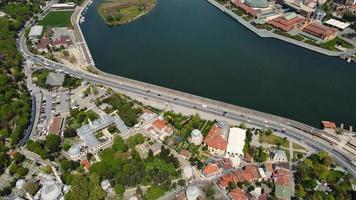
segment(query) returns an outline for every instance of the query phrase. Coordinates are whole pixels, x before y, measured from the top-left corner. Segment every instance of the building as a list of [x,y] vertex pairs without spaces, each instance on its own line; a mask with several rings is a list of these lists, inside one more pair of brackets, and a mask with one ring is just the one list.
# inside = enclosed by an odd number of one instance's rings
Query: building
[[303,26],[305,22],[305,19],[302,17],[293,12],[289,13],[286,13],[282,16],[275,18],[271,20],[267,21],[267,24],[286,32],[290,31],[296,28],[301,29],[302,29]]
[[326,41],[333,39],[336,37],[337,30],[335,28],[331,28],[323,25],[316,22],[310,22],[312,23],[308,23],[303,29],[303,32],[307,33],[314,36]]
[[285,169],[277,169],[273,174],[273,181],[275,184],[275,196],[280,199],[284,199],[289,200],[291,199],[290,178],[290,171]]
[[85,159],[81,161],[81,166],[82,164],[83,168],[89,170],[91,166],[90,161],[86,159]]
[[56,10],[62,10],[67,9],[65,10],[71,9],[69,10],[75,9],[76,5],[76,4],[72,2],[67,2],[69,3],[63,3],[53,4],[51,7],[51,9]]
[[256,12],[258,11],[254,9],[243,3],[239,0],[236,0],[234,3],[237,7],[241,9],[247,14],[253,17],[256,17],[258,12]]
[[173,134],[173,128],[161,117],[160,117],[147,126],[146,127],[146,131],[151,134],[152,137],[153,135],[153,138],[158,139],[162,141],[164,141],[166,137],[167,137]]
[[282,4],[288,7],[293,11],[294,11],[298,13],[304,17],[306,18],[310,18],[314,12],[314,9],[304,4],[303,1],[295,0],[282,0]]
[[273,172],[273,164],[271,163],[265,163],[264,166],[265,173],[267,177],[271,177]]
[[81,146],[78,144],[74,144],[76,145],[73,145],[69,148],[68,153],[68,154],[70,158],[70,159],[74,160],[78,160],[80,158],[81,154]]
[[228,144],[226,140],[222,134],[222,128],[215,124],[210,130],[205,138],[203,142],[208,146],[208,150],[209,150],[211,154],[216,155],[222,156],[225,152]]
[[179,154],[185,159],[189,160],[191,157],[192,153],[189,151],[184,149],[180,151]]
[[39,40],[36,46],[37,51],[41,53],[47,53],[50,51],[48,50],[51,46],[51,42],[49,38],[43,38]]
[[121,119],[121,118],[117,116],[112,117],[114,116],[105,115],[98,119],[97,119],[90,123],[82,126],[76,130],[78,135],[80,138],[89,149],[91,151],[96,150],[101,147],[100,143],[94,134],[97,132],[102,130],[113,124],[118,128],[121,134],[127,133],[128,129],[128,128]]
[[194,129],[191,133],[191,143],[193,143],[195,145],[200,145],[203,141],[203,136],[200,130],[196,129]]
[[54,117],[48,131],[49,134],[58,134],[56,135],[60,134],[62,128],[63,122],[63,121],[61,117]]
[[194,178],[193,168],[190,166],[185,166],[183,169],[183,177],[188,180],[192,179],[193,178]]
[[43,32],[43,26],[36,25],[36,26],[31,27],[30,31],[28,35],[29,39],[32,40],[40,38]]
[[244,0],[244,2],[243,3],[252,8],[261,8],[259,9],[268,8],[269,6],[269,2],[265,0]]
[[274,162],[288,162],[288,157],[287,159],[286,152],[284,150],[280,150],[279,149],[271,151],[270,156],[271,154],[271,160]]
[[313,19],[317,21],[321,22],[326,15],[326,13],[321,9],[316,9],[313,16]]
[[102,181],[101,182],[100,184],[102,189],[104,190],[108,190],[111,186],[111,185],[108,179],[106,179]]
[[204,177],[207,179],[212,179],[216,177],[217,175],[221,174],[222,170],[222,169],[219,168],[216,164],[210,163],[204,168],[203,173]]
[[336,129],[336,123],[335,122],[327,121],[321,121],[322,124],[324,129]]
[[152,145],[147,144],[149,143],[144,143],[140,145],[137,145],[135,148],[138,152],[139,153],[141,158],[147,158],[149,150],[151,150],[153,155],[154,156],[158,155],[161,151],[161,146],[163,146],[159,143],[156,143]]
[[186,190],[186,194],[187,200],[197,200],[202,194],[201,190],[196,186],[188,186]]
[[62,184],[60,180],[58,180],[53,176],[46,174],[40,172],[37,177],[39,180],[40,185],[42,185],[42,186],[33,197],[34,200],[60,200],[64,199],[64,194],[68,191],[68,187],[67,186]]
[[233,200],[246,200],[250,199],[246,196],[245,192],[244,192],[239,188],[238,187],[232,190],[232,191],[228,193],[228,196]]
[[73,43],[69,35],[61,35],[60,37],[52,41],[51,45],[53,46],[51,47],[57,48],[61,48],[63,46],[65,48],[66,48],[73,45]]
[[226,151],[226,155],[230,157],[233,157],[242,158],[244,155],[243,149],[244,147],[246,135],[246,130],[239,128],[230,128],[228,143]]
[[242,169],[241,171],[240,169],[233,171],[230,173],[224,174],[221,178],[220,176],[219,183],[220,187],[225,188],[228,186],[229,182],[237,183],[241,182],[240,183],[245,181],[245,180]]
[[341,22],[341,21],[333,19],[330,19],[324,22],[324,23],[328,25],[336,28],[340,30],[343,30],[349,27],[350,25],[350,23]]
[[251,182],[259,181],[261,177],[261,176],[259,172],[258,165],[248,165],[244,167],[243,174],[245,180]]

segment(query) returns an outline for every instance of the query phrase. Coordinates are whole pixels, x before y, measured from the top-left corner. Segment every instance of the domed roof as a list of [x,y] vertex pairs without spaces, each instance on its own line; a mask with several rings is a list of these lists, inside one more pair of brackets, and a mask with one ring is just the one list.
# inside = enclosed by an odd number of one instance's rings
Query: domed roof
[[195,186],[189,186],[186,190],[186,195],[188,200],[196,200],[199,196],[201,193],[199,188]]
[[195,129],[191,132],[191,136],[194,137],[198,137],[202,135],[200,130],[196,129]]
[[267,8],[269,5],[268,1],[264,0],[245,0],[244,3],[249,6],[251,7],[258,8]]
[[56,184],[51,184],[43,186],[41,193],[41,199],[44,200],[55,200],[60,196],[61,192],[61,191],[60,187]]
[[81,149],[80,145],[76,144],[76,145],[71,146],[69,150],[68,149],[68,153],[72,156],[75,156],[79,154],[80,153],[80,149]]
[[24,185],[25,184],[25,180],[23,179],[19,179],[16,183],[16,187],[17,189],[21,189]]

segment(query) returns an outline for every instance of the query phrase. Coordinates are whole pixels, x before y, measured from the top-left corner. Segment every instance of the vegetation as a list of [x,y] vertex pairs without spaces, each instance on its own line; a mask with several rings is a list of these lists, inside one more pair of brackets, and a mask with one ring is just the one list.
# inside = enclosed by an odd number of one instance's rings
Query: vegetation
[[351,44],[345,41],[339,37],[335,37],[335,38],[324,43],[319,44],[320,47],[323,48],[330,50],[336,51],[338,50],[335,46],[337,45],[342,47],[344,48],[351,49],[355,47]]
[[77,129],[81,127],[82,125],[87,124],[88,124],[90,119],[92,121],[100,117],[96,113],[90,110],[85,111],[87,110],[85,108],[81,109],[77,108],[78,109],[72,109],[70,112],[70,117],[69,119],[68,117],[66,122],[70,129]]
[[42,88],[44,88],[49,89],[50,87],[51,86],[46,83],[46,81],[47,77],[50,72],[50,70],[48,69],[39,69],[41,70],[37,70],[33,72],[32,76],[34,80],[34,83],[38,86]]
[[183,138],[183,139],[187,139],[190,135],[193,129],[200,129],[202,133],[205,137],[213,125],[214,124],[212,121],[208,121],[201,119],[201,117],[197,114],[189,116],[185,116],[180,113],[179,114],[172,112],[168,111],[163,114],[166,121],[170,123],[178,132],[177,134]]
[[[17,51],[16,44],[16,33],[20,30],[27,19],[35,13],[40,11],[40,6],[43,1],[31,0],[23,2],[18,0],[12,1],[0,1],[0,10],[8,14],[11,17],[4,17],[0,18],[0,175],[11,163],[10,158],[6,153],[9,149],[14,147],[19,141],[28,125],[29,121],[31,106],[30,95],[27,91],[24,81],[24,75],[22,71],[22,55]],[[11,183],[8,187],[4,187],[0,192],[0,196],[11,192]]]
[[129,22],[150,11],[154,6],[156,2],[156,0],[103,0],[99,6],[98,11],[101,16],[105,21],[108,25],[115,25],[124,24]]
[[91,199],[100,200],[105,199],[106,195],[106,192],[101,189],[100,184],[100,178],[97,174],[93,173],[92,173],[88,175],[72,175],[70,180],[69,183],[71,187],[70,191],[65,195],[65,199],[68,200],[86,200]]
[[[64,161],[64,164],[68,167],[63,167],[63,161],[61,161],[61,167],[63,174],[63,178],[66,183],[71,185],[70,193],[65,197],[69,199],[83,199],[83,198],[75,195],[84,194],[86,198],[94,193],[100,196],[96,199],[102,199],[101,192],[92,185],[96,185],[96,181],[90,183],[91,181],[89,177],[93,176],[97,177],[95,179],[103,180],[108,179],[118,196],[122,196],[127,187],[135,187],[139,185],[144,185],[151,186],[146,195],[147,199],[154,199],[163,195],[166,191],[171,189],[173,178],[178,178],[180,174],[178,159],[172,155],[169,149],[162,147],[160,155],[154,156],[151,153],[146,159],[142,160],[137,152],[136,152],[134,144],[141,142],[141,136],[131,137],[135,139],[128,139],[132,142],[131,146],[124,142],[120,136],[115,136],[113,148],[103,150],[100,154],[101,161],[93,164],[90,169],[89,175],[75,175],[69,172],[77,166],[69,167],[68,161]],[[77,179],[81,180],[78,183]]]
[[45,27],[70,27],[71,25],[71,21],[70,19],[73,12],[71,11],[51,11],[45,16],[43,20],[39,22],[39,25],[41,25]]
[[133,101],[127,97],[121,94],[116,93],[103,100],[102,102],[105,103],[112,105],[112,109],[105,110],[108,112],[106,113],[111,113],[112,111],[117,110],[117,113],[127,126],[131,127],[138,123],[138,118],[141,113],[142,113],[142,109],[140,108],[134,108],[134,104],[135,105]]
[[[332,158],[325,152],[320,152],[316,154],[313,154],[303,161],[299,162],[296,169],[295,178],[295,182],[296,196],[301,199],[354,199],[355,194],[352,188],[352,183],[354,179],[351,175],[344,172],[340,171],[335,168],[335,164]],[[320,183],[325,183],[329,189],[331,190],[327,192],[323,190],[316,189]]]
[[62,86],[66,88],[73,89],[77,88],[81,83],[81,79],[74,77],[71,76],[67,74],[66,73],[64,79],[63,84]]
[[35,141],[29,140],[27,144],[26,143],[26,148],[31,151],[37,154],[43,159],[49,159],[53,160],[55,156],[61,149],[60,145],[61,141],[60,137],[54,134],[49,134],[46,138],[45,140],[39,140]]
[[282,147],[288,148],[289,146],[289,141],[285,138],[280,137],[273,134],[268,131],[265,130],[260,133],[259,140],[260,143],[266,143],[279,146],[284,146]]

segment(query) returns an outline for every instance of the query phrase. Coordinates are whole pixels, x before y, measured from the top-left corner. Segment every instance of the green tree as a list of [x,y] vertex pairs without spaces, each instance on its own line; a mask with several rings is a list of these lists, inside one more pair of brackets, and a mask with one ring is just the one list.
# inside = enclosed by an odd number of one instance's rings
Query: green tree
[[122,197],[125,191],[125,187],[123,185],[119,184],[115,186],[114,190],[117,195],[121,197]]

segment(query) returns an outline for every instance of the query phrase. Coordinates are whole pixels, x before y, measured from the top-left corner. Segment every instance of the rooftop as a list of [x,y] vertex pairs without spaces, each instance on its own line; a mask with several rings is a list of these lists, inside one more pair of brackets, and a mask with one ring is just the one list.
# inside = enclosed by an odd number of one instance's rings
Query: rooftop
[[335,122],[327,121],[323,121],[321,122],[324,128],[328,128],[335,129],[336,127],[336,123]]
[[239,128],[230,128],[229,138],[228,139],[227,152],[229,152],[240,155],[244,155],[243,150],[245,142],[246,134],[246,130]]
[[228,144],[226,140],[220,134],[222,129],[216,125],[214,125],[210,130],[206,137],[204,139],[204,143],[209,146],[213,148],[222,150],[226,150]]
[[219,170],[218,166],[215,164],[210,163],[204,168],[203,172],[205,175],[214,174],[218,172]]

